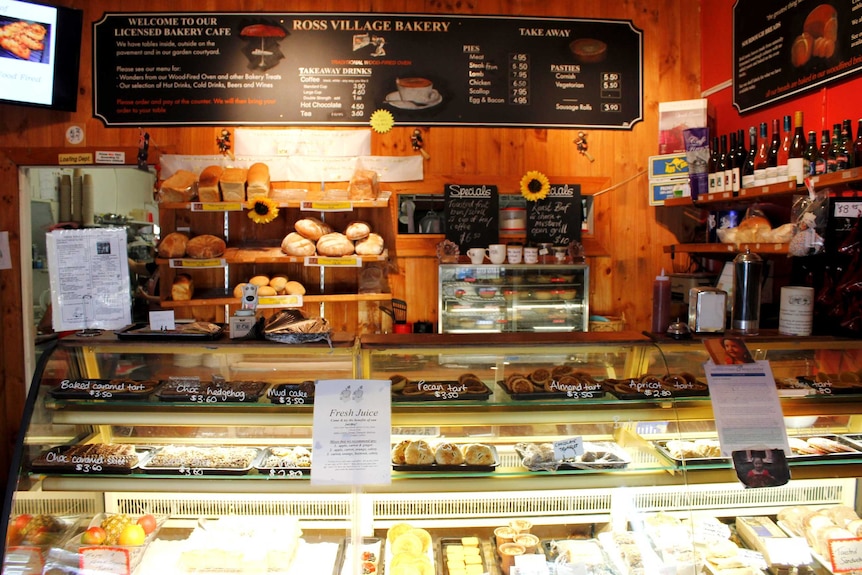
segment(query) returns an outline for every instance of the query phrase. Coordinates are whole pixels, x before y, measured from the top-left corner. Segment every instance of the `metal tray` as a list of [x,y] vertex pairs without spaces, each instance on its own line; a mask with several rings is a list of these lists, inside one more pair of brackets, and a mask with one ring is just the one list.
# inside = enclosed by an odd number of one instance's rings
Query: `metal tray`
[[813,461],[832,460],[838,458],[847,458],[854,459],[862,457],[862,443],[854,439],[854,436],[862,440],[862,435],[851,435],[809,434],[792,436],[803,440],[807,440],[812,437],[821,437],[835,441],[854,450],[851,452],[845,452],[818,454],[794,454],[787,458],[789,462],[798,461]]
[[[169,402],[214,403],[252,403],[257,402],[267,389],[268,384],[261,382],[226,382],[222,383],[208,382],[201,382],[196,389],[192,384],[181,382],[165,381],[154,394],[160,401]],[[178,386],[186,386],[190,388],[187,393],[171,393]],[[240,389],[244,385],[249,389]]]
[[[243,467],[229,467],[225,468],[198,466],[190,465],[191,466],[161,467],[149,464],[159,451],[155,451],[149,459],[138,466],[139,470],[146,474],[194,476],[206,476],[211,475],[222,476],[226,475],[231,476],[237,476],[246,475],[252,471],[259,462],[263,450],[259,448],[250,448],[256,450],[256,454],[248,465]],[[214,450],[219,449],[218,447],[206,446],[196,446],[197,448],[205,450],[209,449]]]
[[153,341],[212,341],[217,340],[223,336],[225,329],[225,324],[218,324],[219,330],[214,333],[190,333],[179,330],[151,330],[148,323],[137,323],[114,331],[116,335],[120,340]]
[[618,457],[620,461],[604,461],[600,459],[595,461],[579,461],[567,460],[542,462],[542,466],[533,468],[526,466],[523,461],[528,443],[514,445],[515,450],[521,459],[521,464],[531,471],[541,472],[552,470],[566,470],[599,471],[625,469],[632,461],[629,455],[616,443],[608,441],[609,442],[584,442],[584,452],[610,452]]
[[[438,571],[441,575],[451,575],[448,566],[446,548],[455,545],[462,545],[462,539],[454,537],[444,537],[438,539],[436,547]],[[482,567],[482,573],[490,573],[490,568],[487,563],[487,559],[485,545],[485,543],[480,537],[479,542],[479,552],[480,564]]]
[[724,463],[731,464],[731,458],[727,457],[681,458],[674,457],[667,448],[667,440],[650,442],[655,446],[657,452],[663,457],[677,466],[690,465],[713,465],[719,463]]
[[[122,378],[114,379],[89,379],[61,380],[57,386],[51,388],[50,393],[54,399],[63,400],[101,400],[105,401],[118,400],[144,400],[149,398],[159,385],[160,381],[150,380],[137,380]],[[61,388],[63,384],[75,386],[65,389]],[[140,387],[140,389],[129,389],[129,386]]]
[[393,470],[403,472],[492,472],[499,464],[499,457],[494,445],[482,444],[488,446],[492,451],[494,458],[494,463],[487,465],[470,465],[466,464],[454,465],[443,465],[435,464],[422,465],[392,464]]
[[554,392],[511,393],[502,380],[497,380],[497,383],[509,397],[515,400],[543,400],[550,399],[571,400],[575,401],[589,399],[598,399],[606,397],[606,390],[600,386],[595,390],[566,392],[564,391]]
[[[78,445],[65,445],[55,447],[43,452],[35,459],[30,462],[29,468],[32,473],[55,474],[98,475],[128,475],[133,473],[153,454],[153,447],[135,446],[138,459],[134,465],[127,466],[87,463],[51,464],[45,463],[39,463],[39,459],[50,453],[63,454]],[[94,467],[99,464],[98,468]]]
[[305,478],[310,476],[311,467],[279,467],[265,466],[266,460],[271,454],[271,448],[265,448],[262,453],[257,459],[255,467],[259,473],[267,474],[272,477],[277,478]]
[[442,380],[440,381],[429,381],[423,382],[423,385],[439,387],[439,391],[433,391],[429,390],[427,394],[405,395],[401,392],[393,392],[391,397],[393,402],[415,402],[438,401],[477,400],[487,400],[492,393],[491,389],[482,381],[483,391],[469,393],[456,390],[460,385],[458,381],[452,380]]

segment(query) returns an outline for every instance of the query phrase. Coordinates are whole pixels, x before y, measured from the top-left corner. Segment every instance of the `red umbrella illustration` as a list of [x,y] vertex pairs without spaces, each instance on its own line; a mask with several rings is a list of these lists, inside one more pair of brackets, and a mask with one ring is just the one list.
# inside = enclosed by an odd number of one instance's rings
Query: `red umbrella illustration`
[[266,61],[267,57],[275,56],[276,55],[281,56],[280,51],[277,55],[275,51],[267,49],[267,39],[271,39],[275,44],[277,50],[277,40],[286,37],[286,31],[280,26],[265,24],[254,24],[243,27],[239,35],[246,38],[260,38],[260,47],[251,51],[251,55],[260,57],[259,67],[264,68],[268,68]]

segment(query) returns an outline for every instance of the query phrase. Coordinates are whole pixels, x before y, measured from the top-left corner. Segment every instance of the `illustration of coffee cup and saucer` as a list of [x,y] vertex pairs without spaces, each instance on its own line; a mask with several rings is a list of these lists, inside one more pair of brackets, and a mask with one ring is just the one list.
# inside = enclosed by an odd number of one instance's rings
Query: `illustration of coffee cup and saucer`
[[442,102],[442,96],[433,86],[433,82],[427,78],[419,77],[407,77],[396,79],[396,86],[397,90],[388,94],[385,99],[386,103],[396,108],[407,110],[419,110],[436,106]]

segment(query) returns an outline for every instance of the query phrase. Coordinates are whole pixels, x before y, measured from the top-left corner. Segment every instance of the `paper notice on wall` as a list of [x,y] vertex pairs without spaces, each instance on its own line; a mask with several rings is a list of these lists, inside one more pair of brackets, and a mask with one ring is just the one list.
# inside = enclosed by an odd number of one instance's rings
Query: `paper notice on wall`
[[366,156],[371,154],[371,130],[351,130],[261,129],[238,128],[234,130],[235,154],[245,156],[334,156],[347,157]]
[[11,255],[9,246],[8,231],[0,231],[0,269],[11,269],[12,265],[11,260]]
[[311,483],[321,485],[388,485],[391,481],[391,382],[387,380],[321,380],[316,382],[313,421],[313,437]]
[[131,324],[131,306],[130,277],[127,252],[127,237],[125,228],[93,228],[76,230],[56,230],[46,235],[46,241],[51,295],[53,330],[60,331],[95,329],[118,329]]

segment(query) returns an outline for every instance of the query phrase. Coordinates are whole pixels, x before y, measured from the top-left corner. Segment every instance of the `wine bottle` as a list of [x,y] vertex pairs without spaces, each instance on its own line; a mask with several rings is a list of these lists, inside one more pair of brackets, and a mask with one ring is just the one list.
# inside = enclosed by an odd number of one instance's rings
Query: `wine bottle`
[[791,126],[791,115],[785,115],[783,119],[783,133],[780,147],[778,152],[777,165],[777,182],[783,182],[789,180],[787,162],[789,158],[789,151],[792,139]]
[[846,155],[847,159],[846,168],[850,168],[854,167],[853,161],[854,157],[852,147],[852,131],[851,124],[849,119],[845,119],[842,123],[842,132],[841,151],[842,155]]
[[766,182],[767,185],[777,183],[778,179],[778,161],[779,149],[781,146],[779,128],[779,123],[778,119],[772,119],[772,137],[767,155]]
[[766,184],[767,176],[767,159],[768,155],[767,128],[767,123],[763,121],[760,125],[760,139],[758,149],[755,160],[755,186],[762,186]]
[[794,114],[794,130],[793,137],[788,150],[788,180],[795,181],[797,185],[802,185],[804,179],[808,171],[808,166],[804,156],[806,144],[802,125],[803,121],[803,111],[796,111]]
[[720,135],[720,149],[718,171],[722,176],[717,186],[717,192],[730,191],[731,189],[731,177],[732,161],[727,152],[727,135]]
[[848,154],[846,148],[843,144],[842,132],[842,124],[837,123],[833,125],[833,138],[832,145],[834,152],[835,162],[834,160],[835,169],[832,171],[837,171],[847,169],[848,165]]
[[752,125],[749,129],[749,148],[742,169],[742,188],[750,188],[755,186],[755,162],[757,154],[757,129]]
[[821,159],[817,166],[817,174],[823,174],[829,172],[829,156],[831,144],[830,136],[828,130],[822,130],[821,135],[821,140],[820,153]]
[[739,176],[738,180],[740,189],[742,186],[742,173],[747,160],[748,154],[745,144],[745,130],[740,128],[737,132],[737,144],[736,165],[739,169]]
[[808,164],[808,169],[805,176],[812,176],[817,174],[817,164],[821,159],[817,142],[817,135],[815,131],[808,131],[808,141],[804,156]]
[[738,140],[736,132],[731,132],[729,136],[730,141],[728,153],[728,160],[726,166],[730,173],[730,188],[724,191],[732,191],[735,193],[739,192],[741,181],[741,167],[738,162]]
[[862,118],[860,118],[858,122],[857,129],[857,135],[853,145],[854,155],[854,166],[862,166]]
[[827,154],[827,172],[832,173],[838,171],[840,140],[840,124],[834,124]]
[[717,135],[711,138],[710,154],[708,164],[708,192],[713,194],[716,190],[717,171],[719,148],[719,141]]

